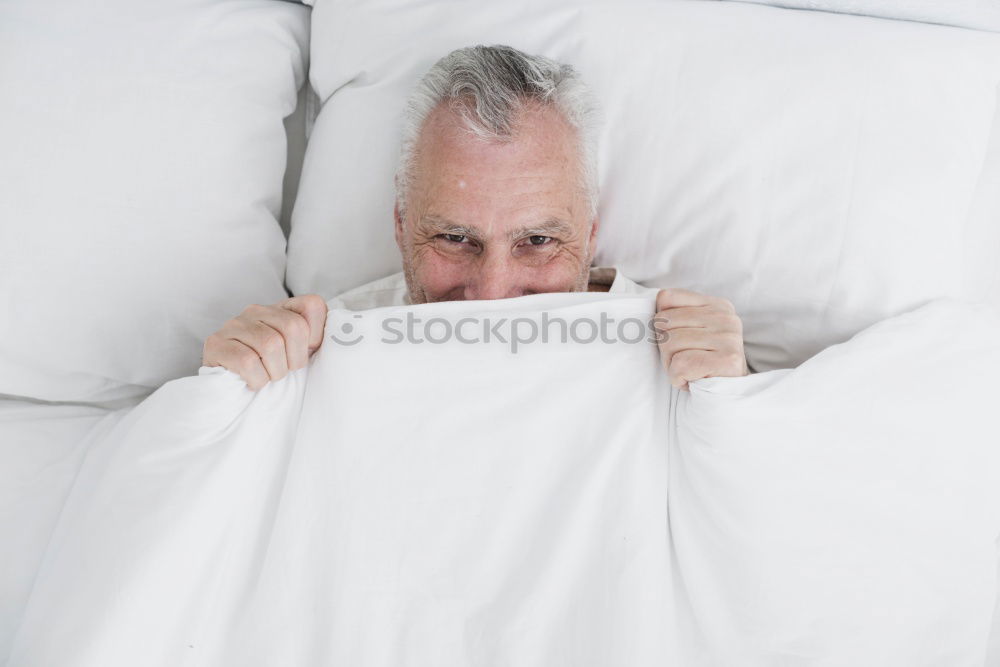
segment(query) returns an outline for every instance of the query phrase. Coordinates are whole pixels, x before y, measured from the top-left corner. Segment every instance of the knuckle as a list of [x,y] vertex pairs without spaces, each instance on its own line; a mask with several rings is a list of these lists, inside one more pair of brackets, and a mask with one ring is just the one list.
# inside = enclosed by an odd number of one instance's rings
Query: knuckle
[[222,341],[222,337],[219,332],[216,332],[206,337],[203,346],[203,352],[206,356],[217,349]]
[[693,356],[682,351],[674,354],[671,360],[670,367],[671,374],[684,376],[692,370],[693,360]]
[[226,321],[221,329],[217,333],[222,333],[241,329],[244,325],[243,314],[241,315]]
[[303,340],[308,338],[310,330],[308,322],[302,317],[294,313],[290,313],[291,316],[288,320],[286,325],[288,334],[296,340]]
[[326,302],[319,294],[308,294],[303,296],[303,301],[308,308],[315,309],[326,309]]
[[271,329],[269,331],[262,334],[260,341],[261,351],[265,353],[270,353],[283,351],[285,346],[284,340],[280,333]]
[[235,360],[237,368],[240,372],[246,378],[251,374],[255,367],[260,361],[258,355],[252,350],[247,348],[235,354]]

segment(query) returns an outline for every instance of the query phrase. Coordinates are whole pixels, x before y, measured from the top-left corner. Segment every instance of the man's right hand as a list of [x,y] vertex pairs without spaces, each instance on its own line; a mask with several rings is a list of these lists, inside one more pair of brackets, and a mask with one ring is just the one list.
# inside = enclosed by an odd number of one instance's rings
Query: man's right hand
[[207,366],[221,366],[240,375],[251,389],[256,391],[272,380],[282,379],[288,372],[304,367],[310,356],[322,343],[327,311],[327,304],[319,295],[310,294],[291,298],[270,306],[250,305],[238,316],[226,322],[221,329],[207,338],[204,344],[202,365]]

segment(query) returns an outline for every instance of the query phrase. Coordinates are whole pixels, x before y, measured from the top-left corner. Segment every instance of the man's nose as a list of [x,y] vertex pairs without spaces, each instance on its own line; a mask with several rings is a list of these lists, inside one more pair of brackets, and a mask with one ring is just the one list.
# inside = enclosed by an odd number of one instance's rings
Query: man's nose
[[477,267],[474,275],[465,289],[465,298],[470,300],[475,299],[496,299],[512,297],[521,295],[520,285],[521,279],[516,261],[506,253],[494,252],[483,257]]

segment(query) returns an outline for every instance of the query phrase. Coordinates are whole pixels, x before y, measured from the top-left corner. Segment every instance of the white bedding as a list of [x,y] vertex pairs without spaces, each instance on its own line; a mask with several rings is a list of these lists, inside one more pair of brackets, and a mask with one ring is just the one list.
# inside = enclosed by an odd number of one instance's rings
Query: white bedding
[[49,0],[5,0],[0,6],[0,184],[0,393],[54,402],[94,402],[146,396],[165,382],[197,372],[204,339],[249,303],[272,303],[284,297],[285,243],[278,221],[287,143],[282,120],[295,110],[297,91],[306,78],[310,11],[297,3],[272,0],[165,0],[161,2]]
[[311,135],[288,243],[288,287],[296,294],[315,292],[328,296],[402,269],[392,230],[393,176],[399,149],[401,109],[418,78],[449,50],[474,44],[505,44],[572,64],[598,97],[604,119],[599,139],[600,199],[596,265],[618,266],[628,277],[650,287],[680,287],[730,299],[741,317],[748,361],[757,370],[792,368],[871,325],[944,296],[1000,303],[1000,108],[1000,34],[906,22],[727,2],[624,0],[508,0],[502,3],[446,0],[317,0],[311,23],[310,80],[323,103]]
[[223,665],[752,665],[983,666],[996,595],[997,537],[1000,532],[1000,435],[995,420],[1000,372],[1000,317],[986,306],[944,298],[876,325],[793,369],[692,382],[690,394],[671,389],[652,343],[555,342],[462,344],[382,343],[388,317],[440,317],[440,329],[469,317],[542,319],[648,318],[652,297],[554,293],[490,302],[461,302],[331,313],[325,332],[353,345],[327,340],[310,366],[254,394],[233,374],[217,369],[168,383],[93,442],[56,528],[16,636],[8,665]]
[[92,438],[97,438],[127,412],[127,408],[114,409],[83,405],[41,403],[0,397],[0,665],[7,654],[14,631],[22,614],[49,539]]

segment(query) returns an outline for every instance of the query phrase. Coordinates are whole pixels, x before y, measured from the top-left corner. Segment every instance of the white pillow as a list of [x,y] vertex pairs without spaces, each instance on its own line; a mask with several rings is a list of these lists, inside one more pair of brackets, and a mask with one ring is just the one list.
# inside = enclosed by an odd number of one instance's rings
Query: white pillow
[[743,318],[748,356],[758,371],[793,366],[875,322],[943,296],[980,296],[1000,305],[996,259],[1000,251],[999,207],[995,196],[980,195],[975,226],[970,214],[986,158],[1000,78],[1000,34],[737,3],[609,1],[476,3],[443,0],[317,1],[313,15],[311,82],[324,104],[311,135],[289,243],[288,285],[295,293],[334,294],[401,269],[392,233],[393,174],[403,102],[418,78],[444,53],[465,45],[503,43],[573,63],[602,99],[606,121],[601,140],[601,228],[596,263],[619,265],[628,276],[652,286],[679,286],[730,298]]
[[1000,31],[1000,4],[994,0],[949,0],[945,2],[938,0],[866,0],[862,3],[855,0],[740,0],[789,8],[848,13],[894,19],[908,20],[994,31]]
[[12,1],[0,3],[0,84],[5,100],[0,107],[0,284],[0,393],[50,400],[105,400],[146,393],[166,380],[198,371],[203,338],[251,302],[271,302],[283,297],[284,239],[278,224],[287,143],[281,119],[294,111],[298,87],[305,77],[309,8],[274,0],[169,0],[153,3],[107,0],[101,3]]

